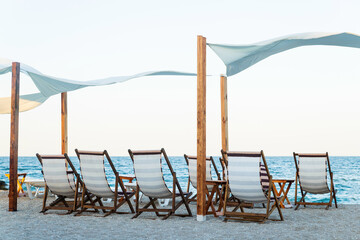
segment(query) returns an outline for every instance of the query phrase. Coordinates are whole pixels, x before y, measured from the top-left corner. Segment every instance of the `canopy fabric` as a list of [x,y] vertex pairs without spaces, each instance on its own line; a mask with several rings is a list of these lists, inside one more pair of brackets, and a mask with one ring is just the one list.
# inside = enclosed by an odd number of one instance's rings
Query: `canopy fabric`
[[[190,73],[174,71],[155,71],[145,72],[129,76],[118,76],[89,81],[77,81],[54,77],[43,74],[37,70],[25,64],[20,63],[20,72],[29,76],[37,87],[39,91],[38,93],[23,95],[20,96],[20,101],[19,103],[21,112],[30,110],[40,105],[50,97],[59,93],[72,91],[91,86],[101,86],[120,83],[133,79],[148,76],[167,76],[171,75],[176,76],[196,76],[196,73]],[[11,112],[11,97],[4,97],[0,99],[0,114],[7,114]],[[11,72],[12,67],[12,63],[10,60],[0,59],[0,75]]]
[[327,45],[360,48],[360,36],[355,34],[343,32],[345,33],[303,33],[290,35],[274,39],[248,45],[232,45],[214,44],[208,43],[209,47],[216,53],[226,66],[226,72],[227,76],[232,76],[246,69],[260,61],[270,56],[296,47],[314,45]]

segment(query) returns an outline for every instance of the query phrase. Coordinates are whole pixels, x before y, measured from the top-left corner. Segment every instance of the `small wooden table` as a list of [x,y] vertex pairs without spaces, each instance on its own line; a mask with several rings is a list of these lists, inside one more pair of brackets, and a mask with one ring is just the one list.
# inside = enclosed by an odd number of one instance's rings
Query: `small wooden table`
[[[124,185],[127,191],[131,191],[135,192],[136,190],[136,182],[133,182],[134,178],[135,180],[135,175],[133,174],[127,174],[123,175],[119,175],[119,178],[122,180],[128,180],[128,182],[125,182]],[[135,200],[135,196],[134,194],[134,198]]]
[[[281,198],[279,203],[281,208],[285,208],[284,202],[286,199],[286,201],[291,208],[292,206],[287,196],[287,195],[294,180],[286,179],[274,179],[272,180],[275,193],[277,197],[279,197],[284,196]],[[276,187],[276,182],[279,186],[280,190],[278,191]],[[287,184],[287,188],[286,186]]]
[[119,178],[123,180],[127,180],[130,182],[128,183],[133,183],[131,182],[135,179],[135,175],[133,174],[126,174],[122,175],[119,175]]
[[[215,218],[216,217],[223,215],[222,209],[224,204],[224,200],[220,189],[220,186],[224,186],[226,183],[226,181],[224,180],[212,180],[210,181],[206,181],[206,183],[205,192],[208,200],[206,206],[206,214],[213,214]],[[213,198],[215,194],[216,192],[219,198],[219,205],[217,210],[215,210],[215,208]],[[211,193],[209,193],[209,189],[208,188],[209,185],[212,186]],[[209,210],[210,206],[212,211],[210,212]]]

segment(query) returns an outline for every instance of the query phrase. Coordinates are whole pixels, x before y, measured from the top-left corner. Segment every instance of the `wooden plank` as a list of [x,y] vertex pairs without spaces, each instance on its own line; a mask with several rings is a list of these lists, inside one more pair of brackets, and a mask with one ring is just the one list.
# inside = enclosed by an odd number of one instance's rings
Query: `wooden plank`
[[225,213],[225,216],[236,216],[251,217],[262,217],[262,218],[266,217],[266,214],[258,213],[253,213],[237,212],[229,212]]
[[297,202],[298,205],[330,205],[330,203],[326,202],[320,202],[322,203],[316,202]]
[[229,150],[228,131],[228,106],[227,87],[227,77],[222,75],[221,75],[220,79],[221,99],[221,129],[222,143],[222,147],[223,151],[227,151]]
[[61,138],[62,136],[61,145],[61,150],[62,154],[68,153],[68,123],[67,104],[67,92],[63,92],[62,94],[61,92]]
[[10,145],[10,165],[9,169],[10,173],[9,186],[9,211],[17,211],[17,199],[18,195],[17,191],[18,167],[18,138],[19,126],[18,128],[19,122],[19,99],[20,77],[20,63],[14,62],[12,64],[12,80],[11,103],[11,122]]
[[206,211],[205,207],[206,203],[205,189],[206,173],[206,38],[201,36],[197,36],[197,221],[204,221],[206,218]]

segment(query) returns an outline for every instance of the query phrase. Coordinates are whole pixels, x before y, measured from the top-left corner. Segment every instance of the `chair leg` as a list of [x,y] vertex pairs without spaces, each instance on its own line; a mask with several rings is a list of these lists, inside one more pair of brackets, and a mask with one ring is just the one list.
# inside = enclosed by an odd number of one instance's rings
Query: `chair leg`
[[45,213],[47,211],[46,206],[46,202],[48,194],[48,188],[46,184],[45,186],[45,191],[43,200],[43,204],[41,213]]
[[187,210],[189,216],[192,216],[192,213],[190,208],[189,205],[190,200],[189,199],[191,195],[191,193],[188,193],[188,195],[185,199],[185,202],[184,203]]
[[[153,210],[157,210],[155,202],[156,200],[153,201],[151,197],[150,199],[149,197],[152,207],[155,209]],[[160,214],[156,211],[155,212],[155,213],[159,218],[160,216]]]
[[333,193],[333,197],[335,202],[335,207],[338,208],[337,203],[336,194],[335,190]]
[[325,209],[328,210],[329,208],[330,206],[331,208],[333,197],[333,192],[330,192],[330,199],[328,204]]
[[[187,197],[183,198],[186,200],[184,201],[180,201],[175,207],[175,211],[183,204],[186,206],[188,206],[188,204],[190,200],[189,197],[190,199],[191,194],[188,194]],[[191,210],[188,210],[188,214],[184,216],[190,216],[191,218],[192,214]]]
[[283,215],[281,209],[280,205],[278,200],[276,198],[276,203],[277,201],[276,206],[277,207],[281,222],[282,221],[284,221]]
[[[87,193],[86,194],[85,192],[86,196],[84,200],[84,203],[90,202],[91,205],[95,205],[96,203],[96,199],[95,202],[92,198],[91,194]],[[99,212],[98,209],[93,210],[97,213]],[[83,200],[83,197],[82,198]]]
[[[188,214],[188,216],[192,216],[192,213],[190,208],[189,205],[190,200],[189,199],[192,194],[193,193],[188,193],[186,198],[182,193],[181,196],[182,200],[181,203],[183,203],[185,206],[187,210]],[[176,207],[175,206],[175,210],[181,205],[181,204],[179,205]]]
[[[272,208],[269,213],[268,211],[268,216],[267,216],[268,218],[275,209],[275,207],[277,208],[280,218],[281,222],[282,221],[284,220],[281,209],[280,203],[275,192],[275,190],[273,186],[270,186],[268,200],[268,208],[270,204],[271,191],[273,194],[273,195],[275,202],[272,207]],[[285,197],[281,198],[281,201],[283,198]]]
[[74,198],[74,202],[73,209],[72,211],[76,211],[77,207],[78,195],[79,183],[79,179],[77,179],[76,182],[76,189]]
[[[172,212],[172,211],[163,218],[164,221],[166,219],[176,212],[176,211],[183,203],[185,206],[189,203],[191,194],[189,194],[185,197],[183,198],[186,200],[181,200],[174,208],[174,212]],[[189,210],[187,215],[175,215],[178,216],[183,216],[181,217],[190,216],[191,218],[192,214],[191,210]]]
[[[143,209],[147,209],[149,206],[153,204],[153,202],[157,200],[156,198],[151,200],[151,198],[149,198],[150,200],[150,202],[146,204],[143,208]],[[132,217],[132,219],[136,218],[143,212],[138,210],[137,210],[136,214]],[[137,203],[138,205],[138,200]]]
[[307,193],[306,191],[305,194],[302,194],[302,198],[300,200],[295,208],[296,211],[300,206],[299,202],[300,203],[303,202],[306,202],[304,200]]
[[125,201],[126,201],[130,209],[131,213],[135,213],[135,211],[132,204],[130,200],[132,196],[136,193],[133,193],[128,195],[126,194],[128,193],[124,192],[125,197]]
[[[81,198],[80,207],[80,211],[78,211],[75,215],[75,216],[79,216],[80,214],[86,210],[86,208],[84,208],[85,200],[85,194],[86,190],[83,184],[82,186],[82,191]],[[90,197],[91,204],[92,203],[94,202],[92,201]]]
[[[96,197],[96,199],[95,203],[98,202],[101,207],[105,207],[104,206],[102,202],[100,197]],[[103,213],[106,213],[106,210],[104,209],[102,209]]]

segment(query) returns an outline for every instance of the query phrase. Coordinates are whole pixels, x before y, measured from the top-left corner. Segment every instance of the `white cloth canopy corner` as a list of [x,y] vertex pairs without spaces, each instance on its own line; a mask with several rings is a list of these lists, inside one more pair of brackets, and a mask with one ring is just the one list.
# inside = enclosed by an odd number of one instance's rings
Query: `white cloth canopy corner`
[[[50,97],[59,93],[72,91],[91,86],[101,86],[120,83],[133,79],[148,76],[196,76],[196,73],[190,73],[174,71],[155,71],[145,72],[129,76],[118,76],[89,81],[77,81],[53,77],[51,76],[45,75],[33,68],[20,62],[20,72],[29,76],[40,92],[26,95],[21,95],[19,105],[21,112],[30,110],[40,105]],[[11,110],[11,97],[4,97],[0,99],[0,114],[9,114]],[[4,59],[0,59],[0,75],[11,72],[12,66],[12,61]]]
[[214,44],[208,43],[209,47],[216,53],[226,66],[227,76],[232,76],[246,69],[260,61],[270,56],[296,47],[314,45],[325,45],[349,47],[356,48],[360,48],[360,36],[355,34],[343,32],[345,33],[303,33],[290,35],[270,40],[248,45],[232,45]]

